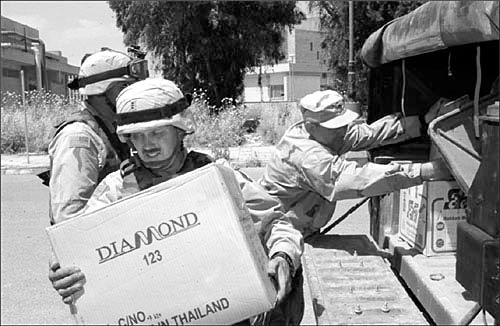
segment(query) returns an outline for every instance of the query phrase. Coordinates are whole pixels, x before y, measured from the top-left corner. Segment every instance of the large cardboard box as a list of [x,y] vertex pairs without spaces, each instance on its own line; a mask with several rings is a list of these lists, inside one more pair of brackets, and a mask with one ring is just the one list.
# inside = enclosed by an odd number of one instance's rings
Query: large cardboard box
[[425,255],[430,256],[445,254],[453,254],[456,250],[457,228],[457,222],[467,219],[465,210],[467,201],[465,196],[455,181],[428,181],[421,185],[400,190],[400,196],[399,233],[401,237]]
[[234,323],[271,309],[275,301],[276,291],[267,273],[267,258],[243,199],[233,171],[225,167],[212,164],[131,196],[99,210],[47,228],[50,241],[56,256],[62,266],[79,266],[86,277],[84,292],[76,301],[77,318],[80,323],[90,324],[149,325],[222,324]]

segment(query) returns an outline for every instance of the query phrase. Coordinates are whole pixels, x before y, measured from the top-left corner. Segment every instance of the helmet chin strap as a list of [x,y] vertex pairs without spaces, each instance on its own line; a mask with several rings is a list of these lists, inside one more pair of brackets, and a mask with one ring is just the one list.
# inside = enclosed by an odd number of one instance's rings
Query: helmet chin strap
[[122,90],[131,83],[129,82],[120,81],[111,83],[105,93],[93,95],[88,96],[86,101],[90,107],[88,108],[92,113],[94,115],[99,117],[105,124],[108,129],[113,133],[116,129],[116,98],[121,90]]

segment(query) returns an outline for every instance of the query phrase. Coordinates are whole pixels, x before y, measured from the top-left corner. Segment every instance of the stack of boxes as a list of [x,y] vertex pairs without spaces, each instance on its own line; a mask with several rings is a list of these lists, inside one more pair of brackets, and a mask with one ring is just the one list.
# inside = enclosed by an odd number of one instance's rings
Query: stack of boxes
[[452,254],[456,251],[457,227],[458,222],[466,220],[466,213],[467,199],[463,192],[455,181],[427,181],[421,185],[404,189],[399,192],[399,233],[400,237],[427,256],[432,256],[444,254]]
[[[387,247],[386,240],[387,236],[397,234],[398,238],[403,239],[411,246],[427,256],[432,256],[446,254],[454,254],[457,247],[457,224],[461,221],[466,221],[467,198],[456,181],[439,181],[426,181],[421,185],[401,190],[381,197],[380,202],[380,215],[382,220],[379,227],[378,244]],[[450,102],[442,98],[434,104],[438,109],[440,115],[446,114],[470,102],[468,96],[466,95]],[[443,159],[435,144],[431,141],[428,160]],[[401,161],[394,161],[398,163],[410,163]]]

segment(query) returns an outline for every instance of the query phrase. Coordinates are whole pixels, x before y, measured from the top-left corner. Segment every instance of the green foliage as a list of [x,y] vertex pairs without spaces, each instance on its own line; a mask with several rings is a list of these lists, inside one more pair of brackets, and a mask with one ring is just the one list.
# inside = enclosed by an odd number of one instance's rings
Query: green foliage
[[18,153],[26,150],[25,145],[25,111],[28,130],[28,148],[30,152],[46,152],[50,141],[51,136],[54,130],[54,126],[62,121],[72,112],[77,110],[77,103],[70,104],[66,98],[50,92],[34,90],[26,93],[26,105],[22,104],[21,94],[8,92],[2,93],[1,100],[1,153]]
[[283,58],[281,47],[284,32],[305,17],[295,9],[295,1],[147,1],[111,0],[108,5],[116,13],[117,25],[125,34],[125,44],[143,44],[153,54],[162,58],[163,76],[181,85],[184,91],[192,92],[193,89],[205,89],[208,95],[207,99],[211,105],[219,105],[223,98],[237,98],[242,94],[244,72],[247,67],[257,66],[263,61],[268,62],[277,61]]
[[[355,94],[348,94],[356,99],[366,103],[368,86],[367,75],[368,71],[366,67],[362,65],[359,55],[364,42],[368,37],[372,33],[385,24],[393,19],[401,16],[415,9],[426,1],[354,1],[354,53],[355,69],[357,77],[355,84]],[[334,1],[320,0],[311,2],[310,6],[320,9],[320,20],[321,28],[327,32],[327,36],[323,42],[322,47],[332,54],[329,60],[329,66],[336,76],[336,82],[332,87],[346,94],[347,77],[349,56],[348,50],[349,48],[349,20],[348,1]]]

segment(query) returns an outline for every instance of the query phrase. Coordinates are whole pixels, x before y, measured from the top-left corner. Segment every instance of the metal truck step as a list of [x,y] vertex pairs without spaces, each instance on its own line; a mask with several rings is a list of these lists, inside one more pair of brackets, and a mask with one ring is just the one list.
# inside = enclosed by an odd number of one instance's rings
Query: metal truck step
[[318,325],[331,325],[335,324],[350,325],[358,324],[363,325],[428,325],[423,313],[419,310],[392,271],[384,258],[388,254],[377,249],[373,241],[366,235],[323,235],[309,240],[305,245],[304,264],[305,274],[308,278],[314,310]]
[[[389,250],[394,253],[393,263],[403,279],[435,323],[438,325],[475,325],[479,324],[484,325],[483,319],[480,313],[481,308],[477,302],[470,298],[470,294],[463,287],[455,278],[456,259],[455,255],[446,255],[427,257],[417,252],[399,239],[397,235],[390,236],[389,245]],[[486,324],[491,325],[495,322],[491,314],[486,314],[484,318],[486,319]]]

